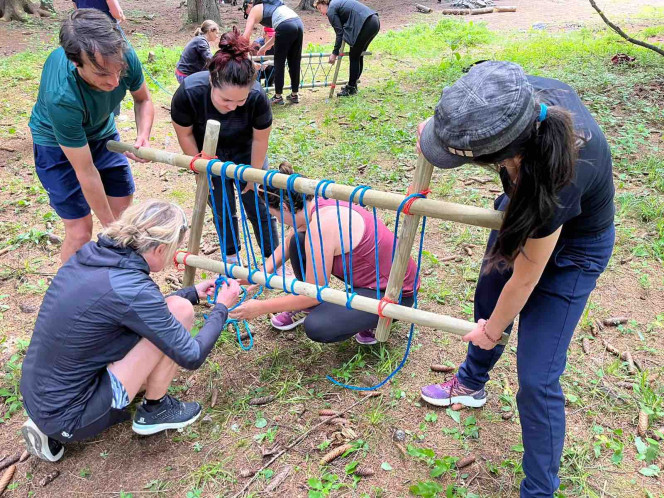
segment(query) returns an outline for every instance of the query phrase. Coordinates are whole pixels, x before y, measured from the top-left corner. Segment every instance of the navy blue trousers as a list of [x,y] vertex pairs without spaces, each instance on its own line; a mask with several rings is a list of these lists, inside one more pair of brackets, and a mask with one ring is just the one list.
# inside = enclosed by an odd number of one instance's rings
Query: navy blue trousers
[[[590,294],[595,287],[597,279],[607,266],[614,246],[615,230],[612,226],[597,235],[581,238],[559,240],[540,280],[520,314],[517,350],[517,367],[519,386],[517,401],[520,417],[524,449],[523,468],[526,477],[521,484],[521,497],[551,497],[560,484],[558,473],[565,435],[564,397],[559,380],[565,368],[568,348],[576,326],[581,317]],[[465,362],[459,367],[458,377],[462,384],[474,389],[480,389],[489,379],[489,373],[503,352],[505,346],[497,346],[491,350],[484,350],[470,344]],[[485,274],[483,265],[475,295],[475,320],[488,319],[493,311],[504,286],[511,276],[511,272],[492,271]],[[508,198],[501,196],[496,202],[498,210],[505,210]],[[492,230],[487,246],[487,251],[495,242],[498,233]],[[512,325],[505,331],[511,333]]]

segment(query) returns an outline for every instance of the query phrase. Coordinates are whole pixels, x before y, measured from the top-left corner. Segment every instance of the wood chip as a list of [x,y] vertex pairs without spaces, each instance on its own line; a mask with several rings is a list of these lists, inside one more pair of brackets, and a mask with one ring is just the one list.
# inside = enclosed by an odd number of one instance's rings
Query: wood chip
[[285,481],[292,469],[292,466],[288,465],[275,475],[273,477],[269,484],[264,488],[263,493],[269,493],[273,492]]
[[16,152],[16,149],[2,145],[0,145],[0,150],[2,150],[8,152],[12,152],[10,153]]
[[344,444],[334,449],[326,454],[320,459],[319,464],[322,465],[327,465],[347,451],[352,448],[352,444]]
[[382,393],[374,390],[370,391],[361,391],[359,395],[365,398],[377,397],[382,396]]
[[19,459],[19,463],[23,463],[24,462],[30,457],[30,453],[26,450],[24,450]]
[[456,403],[450,406],[453,411],[460,411],[464,409],[466,407],[462,404],[460,403]]
[[205,255],[209,255],[215,253],[220,250],[219,246],[211,246],[213,247],[206,248],[202,251]]
[[0,480],[0,496],[3,494],[7,486],[8,486],[12,479],[16,470],[16,464],[9,466],[2,476]]
[[602,342],[606,350],[612,354],[616,355],[616,356],[620,357],[620,352],[617,348],[612,345],[607,341],[603,339]]
[[514,414],[513,413],[512,411],[507,411],[509,412],[503,412],[501,416],[503,420],[507,420],[505,421],[512,419]]
[[361,477],[370,477],[374,475],[375,473],[373,469],[369,467],[363,466],[359,466],[361,467],[356,468],[354,474]]
[[627,323],[629,319],[628,317],[622,316],[616,316],[618,317],[613,317],[603,320],[603,324],[606,326],[616,326]]
[[319,412],[319,416],[324,417],[337,417],[339,416],[339,412],[335,410],[329,409],[321,409]]
[[468,256],[473,256],[473,252],[471,248],[467,246],[464,246],[464,250]]
[[430,369],[434,372],[449,373],[455,371],[456,367],[452,366],[445,365],[439,364],[431,364]]
[[0,462],[0,470],[2,470],[14,464],[19,461],[21,455],[22,454],[18,453],[10,457],[7,457]]
[[621,359],[627,363],[627,367],[629,375],[635,375],[637,371],[637,370],[634,364],[634,361],[630,352],[626,351],[621,354]]
[[599,330],[600,331],[604,330],[604,325],[600,320],[596,320],[595,322]]
[[270,403],[276,399],[276,396],[272,395],[268,395],[266,396],[253,398],[249,400],[248,404],[252,406],[257,406],[264,405]]
[[443,262],[448,262],[453,261],[455,260],[457,256],[447,256],[442,258],[438,261]]
[[620,260],[620,264],[623,265],[632,261],[633,259],[633,257],[631,256],[624,258]]
[[402,444],[398,442],[394,442],[395,447],[399,450],[400,455],[402,459],[405,459],[407,455],[407,452],[405,448]]
[[48,474],[42,478],[39,482],[40,486],[45,487],[58,477],[59,477],[60,473],[58,470],[54,470],[54,471]]
[[344,426],[351,423],[350,422],[350,421],[342,417],[323,417],[324,421],[328,424],[331,425],[335,425]]
[[211,395],[211,400],[210,407],[213,408],[214,408],[217,402],[217,400],[219,392],[217,388],[213,388]]
[[638,420],[637,431],[639,436],[645,437],[648,428],[649,422],[649,418],[647,413],[643,411],[639,411]]
[[586,337],[585,336],[582,340],[582,349],[585,355],[586,354],[590,354],[590,343],[588,338]]
[[634,385],[634,384],[630,382],[620,381],[621,382],[616,382],[616,386],[621,388],[628,389],[633,389]]
[[255,473],[253,470],[247,469],[243,469],[241,470],[240,470],[239,474],[241,478],[249,478],[255,475]]
[[591,322],[590,327],[590,331],[593,337],[597,337],[599,334],[599,329],[596,323],[595,322]]
[[472,464],[476,461],[476,457],[474,455],[470,455],[461,459],[456,462],[456,466],[459,470],[460,469],[464,468]]

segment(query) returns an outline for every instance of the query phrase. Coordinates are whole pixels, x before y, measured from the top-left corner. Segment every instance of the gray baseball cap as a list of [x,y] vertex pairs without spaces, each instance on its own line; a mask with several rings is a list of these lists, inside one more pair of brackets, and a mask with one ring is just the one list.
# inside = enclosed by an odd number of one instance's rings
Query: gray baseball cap
[[538,113],[534,97],[534,91],[522,68],[517,64],[501,61],[488,61],[474,66],[462,77],[451,86],[444,88],[433,117],[426,125],[420,137],[420,148],[426,159],[435,166],[441,168],[454,168],[473,161],[474,157],[497,152],[514,142],[528,126],[536,120]]

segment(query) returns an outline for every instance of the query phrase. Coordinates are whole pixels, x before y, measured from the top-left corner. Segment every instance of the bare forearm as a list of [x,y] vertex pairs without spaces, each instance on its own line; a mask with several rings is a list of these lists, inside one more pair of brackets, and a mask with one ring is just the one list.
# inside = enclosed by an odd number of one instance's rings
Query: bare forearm
[[141,101],[135,101],[135,116],[137,128],[137,137],[149,140],[150,134],[154,119],[154,108],[152,99]]
[[100,176],[96,168],[93,166],[85,173],[77,176],[79,182],[81,186],[82,192],[87,202],[104,227],[115,221],[115,219],[110,208]]
[[178,141],[183,153],[187,155],[194,156],[199,153],[198,147],[193,134],[189,135],[183,136],[178,135]]
[[268,140],[254,138],[252,142],[251,165],[253,168],[262,169],[265,162],[266,155],[268,147]]
[[301,295],[297,296],[291,295],[287,295],[261,301],[261,310],[263,314],[284,312],[285,311],[298,311],[318,305],[319,303],[317,299]]
[[490,318],[487,323],[487,333],[492,337],[499,337],[504,331],[514,320],[521,311],[525,305],[533,291],[534,287],[529,284],[523,284],[511,278],[505,285],[500,295],[495,308]]

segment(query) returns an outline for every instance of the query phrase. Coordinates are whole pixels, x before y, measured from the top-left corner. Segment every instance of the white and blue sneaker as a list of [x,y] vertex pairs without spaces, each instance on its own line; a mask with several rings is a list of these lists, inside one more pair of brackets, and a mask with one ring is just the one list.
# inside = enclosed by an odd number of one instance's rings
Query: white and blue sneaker
[[32,420],[29,418],[22,426],[21,431],[25,441],[27,450],[30,454],[47,461],[55,462],[61,459],[64,453],[64,446],[58,441],[49,437],[40,430]]
[[191,424],[197,420],[201,413],[201,405],[196,402],[182,402],[169,395],[165,395],[158,404],[152,405],[148,405],[145,400],[138,408],[135,414],[132,427],[133,431],[141,435],[151,435],[169,429],[181,429]]

